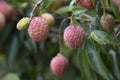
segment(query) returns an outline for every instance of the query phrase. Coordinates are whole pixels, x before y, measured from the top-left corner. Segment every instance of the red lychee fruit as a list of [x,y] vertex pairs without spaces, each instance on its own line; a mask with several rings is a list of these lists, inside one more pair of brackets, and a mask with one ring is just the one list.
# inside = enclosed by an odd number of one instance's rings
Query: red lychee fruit
[[100,22],[101,20],[101,24],[104,29],[108,31],[113,31],[115,26],[115,20],[113,16],[109,14],[104,15],[102,16]]
[[2,30],[5,24],[5,18],[3,14],[1,12],[0,15],[0,30]]
[[4,15],[6,19],[9,19],[12,15],[13,8],[12,5],[11,5],[8,3],[4,1],[1,1],[0,4],[0,12]]
[[45,40],[47,37],[49,32],[49,28],[45,19],[41,17],[33,17],[31,20],[30,24],[28,28],[28,32],[31,38],[37,42]]
[[92,9],[94,6],[95,0],[77,0],[77,5],[80,6],[81,6],[88,9]]
[[51,60],[50,67],[54,75],[60,76],[63,75],[66,70],[68,66],[68,59],[63,56],[62,54],[59,54],[56,56]]
[[79,48],[83,43],[85,39],[85,30],[84,32],[83,28],[79,27],[81,26],[73,25],[72,24],[68,26],[64,31],[64,40],[67,46],[74,49]]

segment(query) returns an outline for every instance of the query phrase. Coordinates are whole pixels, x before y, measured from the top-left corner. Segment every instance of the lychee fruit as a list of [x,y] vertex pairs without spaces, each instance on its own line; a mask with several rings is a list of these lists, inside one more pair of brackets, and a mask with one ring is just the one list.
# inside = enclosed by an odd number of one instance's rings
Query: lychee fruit
[[33,17],[31,20],[31,21],[28,28],[28,32],[31,38],[37,42],[45,40],[47,37],[49,32],[49,28],[45,19],[41,17]]
[[120,0],[112,0],[118,7],[120,4]]
[[115,21],[113,16],[109,14],[104,15],[102,16],[100,22],[101,20],[101,24],[104,29],[108,31],[113,31],[113,30],[115,26]]
[[13,9],[12,5],[11,5],[8,3],[4,1],[1,1],[0,4],[0,12],[4,15],[6,19],[9,19],[11,17]]
[[52,10],[56,10],[60,8],[61,7],[68,5],[70,2],[69,0],[52,0],[52,4],[50,6],[51,11]]
[[22,20],[21,18],[17,24],[17,29],[20,30],[26,29],[28,25],[30,22],[30,18],[28,17],[23,17]]
[[52,59],[50,63],[50,67],[54,75],[60,76],[64,74],[68,66],[68,59],[61,54],[60,53]]
[[40,16],[44,18],[45,18],[47,22],[47,23],[49,26],[53,26],[53,25],[55,21],[54,16],[52,14],[48,13],[45,13]]
[[85,40],[85,31],[83,30],[84,29],[79,26],[71,24],[71,25],[68,26],[64,31],[64,40],[67,46],[73,49],[75,49],[81,47],[81,46]]
[[5,25],[5,18],[3,14],[1,12],[0,15],[0,30],[2,30]]
[[96,0],[77,0],[77,5],[80,6],[81,6],[90,10],[91,9],[94,7],[95,1]]

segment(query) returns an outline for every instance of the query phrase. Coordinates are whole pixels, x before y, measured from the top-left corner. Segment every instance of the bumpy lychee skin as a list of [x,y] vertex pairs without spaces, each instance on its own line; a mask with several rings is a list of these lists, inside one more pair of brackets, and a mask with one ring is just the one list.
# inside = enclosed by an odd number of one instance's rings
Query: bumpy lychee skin
[[101,24],[104,29],[108,31],[113,31],[115,25],[115,21],[113,16],[109,14],[104,15],[102,16],[100,22],[101,20]]
[[53,25],[55,21],[54,16],[52,14],[48,13],[45,13],[40,16],[44,18],[45,18],[47,22],[47,23],[49,26],[53,26]]
[[5,24],[5,18],[3,14],[1,12],[0,15],[0,32],[2,30]]
[[60,76],[63,75],[66,70],[68,66],[68,59],[63,56],[62,54],[59,54],[56,56],[51,60],[50,67],[54,75]]
[[64,40],[67,46],[74,49],[79,48],[83,43],[85,39],[85,30],[84,32],[83,28],[79,27],[81,26],[73,25],[72,24],[68,26],[64,31]]
[[11,5],[8,3],[4,1],[1,1],[0,4],[0,12],[4,15],[6,19],[9,19],[11,17],[13,9],[12,5]]
[[80,6],[81,6],[88,9],[92,9],[94,6],[95,0],[77,0],[77,5]]
[[47,37],[49,32],[49,28],[47,24],[45,19],[41,17],[33,17],[28,28],[28,32],[31,38],[37,42],[45,40]]

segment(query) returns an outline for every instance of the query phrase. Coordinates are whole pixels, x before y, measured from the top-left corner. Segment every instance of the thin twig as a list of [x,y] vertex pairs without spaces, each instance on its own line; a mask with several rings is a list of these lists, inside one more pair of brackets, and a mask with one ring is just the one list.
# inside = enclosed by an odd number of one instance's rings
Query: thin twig
[[103,9],[103,15],[105,15],[105,9],[104,2],[101,0],[101,2]]
[[[42,5],[38,5],[41,7],[44,9],[45,9],[50,12],[51,12],[56,15],[61,16],[62,18],[64,18],[62,17],[67,18],[67,16],[64,16],[60,14],[53,10],[51,10],[47,8]],[[35,5],[35,2],[31,0],[31,3],[32,1]]]
[[116,38],[120,35],[120,31],[116,34],[115,38]]
[[68,18],[64,18],[61,23],[59,29],[59,51],[62,55],[62,48],[61,35],[61,31],[63,24]]
[[44,0],[39,0],[41,1],[37,2],[32,10],[31,15],[30,13],[30,18],[34,17],[33,16],[33,14],[35,10]]

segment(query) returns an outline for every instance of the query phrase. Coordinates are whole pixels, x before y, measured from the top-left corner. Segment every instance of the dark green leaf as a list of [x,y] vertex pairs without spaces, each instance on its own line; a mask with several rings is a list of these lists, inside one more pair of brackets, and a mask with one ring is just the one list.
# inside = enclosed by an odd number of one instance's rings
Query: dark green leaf
[[88,60],[91,66],[96,72],[102,76],[107,80],[112,80],[110,77],[110,75],[107,69],[102,61],[102,60],[98,52],[97,52],[89,45],[87,45],[87,54]]
[[109,54],[112,60],[111,62],[114,74],[117,79],[118,80],[120,80],[120,74],[118,64],[116,54],[112,49],[111,51],[110,49]]

